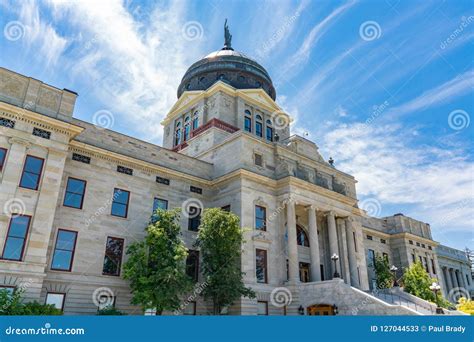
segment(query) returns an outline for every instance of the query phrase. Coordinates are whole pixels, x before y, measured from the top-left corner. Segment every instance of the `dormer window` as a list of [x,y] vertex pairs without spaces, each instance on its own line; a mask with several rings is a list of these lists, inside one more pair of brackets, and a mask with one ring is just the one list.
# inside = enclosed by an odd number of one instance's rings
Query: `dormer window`
[[250,111],[249,110],[245,110],[244,127],[245,131],[251,133],[252,131],[252,115]]
[[189,140],[190,130],[190,118],[189,116],[185,118],[184,131],[184,141],[185,141]]
[[271,120],[267,120],[266,123],[266,140],[272,142],[273,140],[273,131],[272,124]]
[[260,115],[256,115],[256,135],[260,137],[264,136],[263,135],[263,126],[262,117]]
[[199,124],[199,120],[198,111],[194,112],[193,116],[192,125],[192,129],[194,130],[198,128]]

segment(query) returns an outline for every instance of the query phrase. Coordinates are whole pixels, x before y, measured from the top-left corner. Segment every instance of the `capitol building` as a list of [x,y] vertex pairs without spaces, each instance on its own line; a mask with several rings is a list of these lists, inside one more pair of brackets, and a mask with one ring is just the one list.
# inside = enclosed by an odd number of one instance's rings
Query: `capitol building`
[[[373,261],[377,255],[387,257],[399,279],[404,268],[419,261],[430,275],[438,280],[444,297],[454,302],[459,295],[473,297],[474,289],[470,260],[465,252],[441,245],[433,239],[429,224],[401,214],[380,218],[371,217],[359,207],[355,177],[338,169],[332,159],[321,155],[315,142],[290,132],[291,117],[277,105],[277,92],[267,71],[258,62],[235,50],[227,37],[225,46],[189,66],[177,90],[177,100],[163,120],[163,144],[159,146],[74,118],[74,108],[78,94],[68,89],[60,89],[14,71],[0,67],[0,289],[25,288],[25,299],[54,304],[67,315],[96,314],[101,295],[109,296],[117,309],[128,314],[144,314],[140,308],[131,304],[131,290],[121,273],[128,245],[144,238],[147,224],[154,209],[186,208],[199,212],[204,208],[218,207],[240,216],[242,227],[248,228],[242,248],[241,265],[245,285],[255,290],[256,299],[242,298],[226,310],[229,315],[412,315],[434,314],[435,306],[400,289],[380,290],[376,288]],[[199,216],[181,215],[182,237],[189,250],[186,270],[198,283],[204,281],[199,271],[200,252],[194,245],[199,227]],[[197,296],[183,310],[182,314],[207,315],[213,307]],[[289,299],[282,305],[274,298],[282,295]]]

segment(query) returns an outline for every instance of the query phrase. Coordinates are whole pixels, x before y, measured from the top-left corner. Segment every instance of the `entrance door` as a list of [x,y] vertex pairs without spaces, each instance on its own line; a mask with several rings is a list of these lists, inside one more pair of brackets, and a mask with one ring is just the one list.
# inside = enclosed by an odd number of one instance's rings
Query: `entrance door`
[[319,305],[314,305],[307,307],[307,314],[310,315],[317,315],[324,316],[335,315],[334,313],[334,309],[332,305],[321,304]]
[[307,263],[300,262],[299,265],[300,277],[300,281],[303,282],[310,282],[310,265],[311,264]]

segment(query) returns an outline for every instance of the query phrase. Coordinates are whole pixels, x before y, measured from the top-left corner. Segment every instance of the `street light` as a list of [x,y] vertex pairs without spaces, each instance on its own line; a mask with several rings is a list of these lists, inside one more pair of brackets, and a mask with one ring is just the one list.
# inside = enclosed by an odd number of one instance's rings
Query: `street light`
[[435,300],[437,305],[436,312],[436,314],[444,314],[444,313],[443,309],[439,306],[438,294],[438,290],[439,292],[441,288],[439,284],[435,282],[433,282],[429,289],[433,291],[435,296]]
[[334,261],[334,273],[333,278],[339,278],[340,276],[337,270],[337,261],[339,258],[339,257],[335,252],[330,259]]
[[390,270],[393,274],[394,281],[393,284],[394,287],[398,287],[399,285],[397,281],[396,272],[399,269],[394,265],[392,265],[390,269]]

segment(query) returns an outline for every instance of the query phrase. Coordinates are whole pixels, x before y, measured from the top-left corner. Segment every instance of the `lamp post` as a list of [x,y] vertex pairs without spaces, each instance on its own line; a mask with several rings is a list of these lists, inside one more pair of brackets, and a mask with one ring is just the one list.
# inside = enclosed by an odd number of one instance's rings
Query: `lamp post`
[[305,314],[304,309],[302,305],[300,305],[298,309],[298,313],[301,315],[304,315]]
[[333,278],[339,278],[340,276],[337,270],[337,262],[339,258],[339,257],[335,252],[330,259],[334,261],[334,273]]
[[433,282],[429,289],[434,292],[436,304],[437,306],[436,310],[436,314],[444,314],[443,309],[439,306],[438,293],[439,292],[441,288],[439,284],[435,282]]
[[394,265],[392,265],[390,269],[391,273],[392,271],[394,281],[393,284],[394,287],[398,287],[399,285],[397,281],[396,272],[399,269]]

